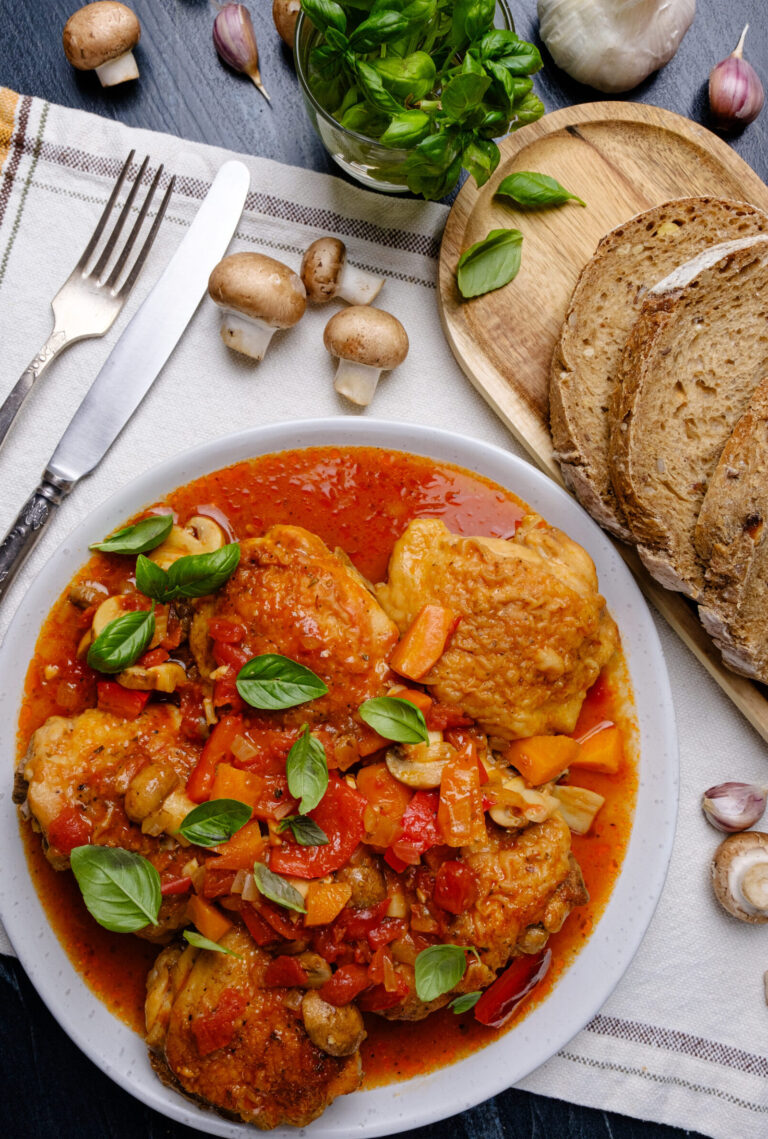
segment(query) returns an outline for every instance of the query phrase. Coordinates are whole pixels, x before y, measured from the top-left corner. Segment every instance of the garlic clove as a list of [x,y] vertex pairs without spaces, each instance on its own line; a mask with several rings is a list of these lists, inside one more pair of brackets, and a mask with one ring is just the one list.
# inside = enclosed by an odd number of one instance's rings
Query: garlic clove
[[213,32],[214,45],[221,59],[236,71],[247,74],[267,101],[271,100],[262,82],[258,65],[258,52],[254,29],[249,11],[243,4],[227,3],[219,10],[214,21]]
[[735,782],[729,782],[709,788],[702,798],[702,808],[708,821],[717,829],[726,833],[733,833],[745,830],[757,823],[765,811],[767,787],[757,785]]
[[749,25],[747,24],[734,51],[712,69],[709,79],[709,99],[712,121],[716,129],[723,131],[738,129],[749,124],[759,115],[764,103],[764,90],[760,79],[751,64],[743,58],[744,42]]

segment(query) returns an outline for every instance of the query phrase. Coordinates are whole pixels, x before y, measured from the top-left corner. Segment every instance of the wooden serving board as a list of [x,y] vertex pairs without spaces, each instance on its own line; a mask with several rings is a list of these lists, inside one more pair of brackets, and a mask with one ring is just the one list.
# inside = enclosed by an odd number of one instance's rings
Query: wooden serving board
[[[768,187],[728,144],[704,128],[677,114],[647,105],[609,101],[561,108],[501,141],[501,164],[481,190],[469,178],[458,196],[447,221],[440,254],[438,297],[444,330],[452,351],[467,376],[541,468],[562,484],[548,427],[548,375],[553,349],[577,277],[604,234],[636,214],[672,198],[707,195],[751,202],[768,212]],[[765,688],[725,669],[691,602],[655,584],[631,548],[615,543],[648,598],[759,733],[768,742],[768,701]],[[517,277],[508,286],[470,301],[461,300],[454,276],[460,254],[495,228],[517,228],[523,233],[522,264]],[[527,211],[493,195],[501,179],[518,170],[547,173],[587,202],[586,210],[573,203],[547,210]]]

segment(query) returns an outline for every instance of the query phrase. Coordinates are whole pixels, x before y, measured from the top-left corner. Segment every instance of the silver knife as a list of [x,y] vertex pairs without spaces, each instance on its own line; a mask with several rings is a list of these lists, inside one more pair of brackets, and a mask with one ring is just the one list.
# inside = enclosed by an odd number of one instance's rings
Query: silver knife
[[80,480],[98,465],[143,399],[169,357],[203,297],[211,271],[224,254],[235,231],[244,206],[250,180],[245,164],[230,160],[221,167],[191,225],[167,267],[122,334],[78,408],[41,477],[41,481],[20,512],[0,546],[0,600],[4,596],[29,553],[38,540],[53,511]]

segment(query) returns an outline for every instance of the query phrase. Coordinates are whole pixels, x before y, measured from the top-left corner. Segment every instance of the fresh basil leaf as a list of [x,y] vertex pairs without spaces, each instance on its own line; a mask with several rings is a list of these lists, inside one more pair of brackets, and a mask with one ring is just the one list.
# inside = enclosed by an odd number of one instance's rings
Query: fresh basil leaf
[[460,257],[457,269],[457,282],[460,293],[466,299],[484,294],[499,288],[511,281],[518,273],[521,261],[522,234],[517,229],[496,229],[491,231],[485,239],[470,246]]
[[455,121],[460,122],[472,111],[479,106],[490,83],[490,77],[486,75],[474,74],[458,74],[443,89],[441,98],[443,112]]
[[403,110],[401,106],[386,89],[378,72],[372,65],[363,60],[357,59],[355,63],[355,72],[359,86],[364,97],[377,108],[390,114],[396,114]]
[[449,944],[431,946],[419,953],[415,961],[415,984],[417,995],[426,1004],[452,990],[463,978],[467,965],[466,958],[467,948]]
[[465,32],[469,41],[473,42],[485,33],[493,26],[496,7],[496,0],[475,0],[467,12],[465,19]]
[[538,97],[531,91],[519,102],[514,106],[514,122],[511,126],[511,130],[517,130],[522,126],[535,121],[541,118],[545,111],[544,105]]
[[503,179],[496,190],[496,195],[512,198],[518,204],[525,207],[544,207],[563,204],[571,199],[581,206],[587,206],[583,200],[568,190],[550,176],[536,172],[521,171],[512,174]]
[[503,103],[507,123],[514,112],[515,103],[523,97],[532,87],[532,80],[525,78],[516,77],[499,63],[492,61],[486,61],[485,66],[493,80],[492,93],[495,99]]
[[168,581],[173,597],[194,598],[206,596],[221,588],[234,572],[240,560],[240,548],[238,543],[230,543],[212,552],[181,557],[172,563],[167,573]]
[[302,846],[314,846],[327,845],[329,841],[328,837],[319,825],[313,820],[308,817],[302,815],[289,817],[280,821],[278,825],[278,834],[290,829],[296,842]]
[[342,55],[349,49],[349,41],[347,36],[343,32],[333,27],[329,27],[325,33],[327,43],[335,53]]
[[74,847],[70,854],[70,864],[88,910],[98,923],[110,931],[125,933],[134,932],[150,924],[156,925],[161,902],[161,886],[159,873],[148,860],[137,854],[123,849],[96,845]]
[[168,599],[168,593],[167,572],[141,553],[137,559],[135,573],[136,585],[140,592],[156,601],[163,603]]
[[416,144],[429,128],[430,122],[429,116],[418,110],[407,110],[393,117],[380,139],[383,145],[392,147],[409,148]]
[[395,697],[380,697],[370,699],[362,704],[359,709],[360,717],[383,738],[397,742],[408,744],[415,744],[421,742],[428,742],[428,732],[422,712],[408,700]]
[[454,1013],[455,1015],[459,1015],[468,1011],[476,1005],[482,994],[481,991],[474,991],[457,996],[451,1001],[448,1006]]
[[184,929],[183,936],[188,943],[193,947],[229,955],[241,960],[243,956],[235,952],[206,937],[194,930]]
[[417,102],[430,93],[436,82],[436,67],[431,57],[423,51],[416,51],[402,58],[391,56],[372,61],[372,65],[381,78],[382,84],[396,98],[404,100],[410,98],[411,103]]
[[419,143],[406,160],[405,169],[409,189],[414,193],[419,194],[430,200],[437,200],[445,196],[457,182],[461,171],[462,141],[460,137],[449,131],[441,131],[430,135]]
[[[310,65],[312,72],[327,80],[331,80],[337,77],[342,69],[343,63],[341,54],[329,44],[325,43],[312,49],[310,53]],[[316,82],[315,75],[313,74],[313,83]]]
[[493,60],[499,63],[516,76],[527,76],[540,70],[543,65],[540,53],[534,44],[519,39],[515,34],[499,30],[493,30],[483,37],[479,45],[480,56],[483,61]]
[[169,514],[158,514],[144,519],[137,523],[117,531],[102,542],[92,544],[89,549],[107,553],[137,555],[153,549],[161,544],[169,535],[173,526],[173,516]]
[[261,894],[270,900],[283,907],[302,913],[306,913],[306,908],[301,894],[282,877],[274,873],[264,864],[257,862],[254,866],[254,881]]
[[90,667],[102,673],[113,674],[121,672],[132,664],[141,656],[154,636],[155,628],[154,605],[151,610],[130,612],[111,621],[95,639],[88,650],[87,662]]
[[347,129],[353,130],[370,138],[379,138],[386,130],[390,120],[388,115],[379,111],[366,102],[359,102],[348,108],[341,116],[340,122]]
[[499,163],[500,153],[497,145],[493,141],[475,138],[465,146],[462,158],[463,165],[474,178],[478,186],[484,185]]
[[250,706],[265,710],[279,710],[296,706],[328,693],[328,686],[309,669],[288,658],[278,654],[263,654],[248,661],[238,674],[236,685],[240,695]]
[[216,799],[205,802],[194,808],[187,814],[178,830],[178,834],[190,842],[203,847],[215,846],[227,841],[250,820],[253,808],[235,799]]
[[365,54],[384,44],[401,36],[408,30],[409,22],[400,13],[389,10],[373,14],[359,25],[349,36],[349,46],[352,51]]
[[302,734],[291,747],[286,760],[286,773],[289,791],[293,797],[300,800],[299,809],[303,816],[317,806],[324,796],[329,781],[327,761],[324,748],[320,741],[310,734],[308,726],[304,725]]
[[302,0],[302,9],[318,30],[323,31],[329,28],[335,28],[342,32],[346,32],[347,22],[343,8],[332,0]]

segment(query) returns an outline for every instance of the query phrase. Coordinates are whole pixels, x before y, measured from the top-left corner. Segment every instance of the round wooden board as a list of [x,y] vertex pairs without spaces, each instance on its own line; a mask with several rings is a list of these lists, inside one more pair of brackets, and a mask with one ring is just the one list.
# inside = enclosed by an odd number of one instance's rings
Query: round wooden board
[[[501,142],[501,162],[488,183],[481,190],[468,178],[450,213],[442,240],[438,290],[441,318],[450,347],[465,373],[539,465],[559,479],[548,428],[548,372],[554,346],[575,281],[603,234],[640,212],[674,197],[709,195],[749,201],[768,212],[768,187],[725,141],[680,115],[648,105],[620,102],[601,102],[563,108],[521,129]],[[484,238],[492,228],[518,228],[523,234],[521,269],[514,281],[500,290],[463,302],[456,287],[455,272],[459,256],[468,246]],[[587,209],[572,203],[557,208],[527,211],[493,195],[503,177],[520,170],[547,173],[586,201]]]

